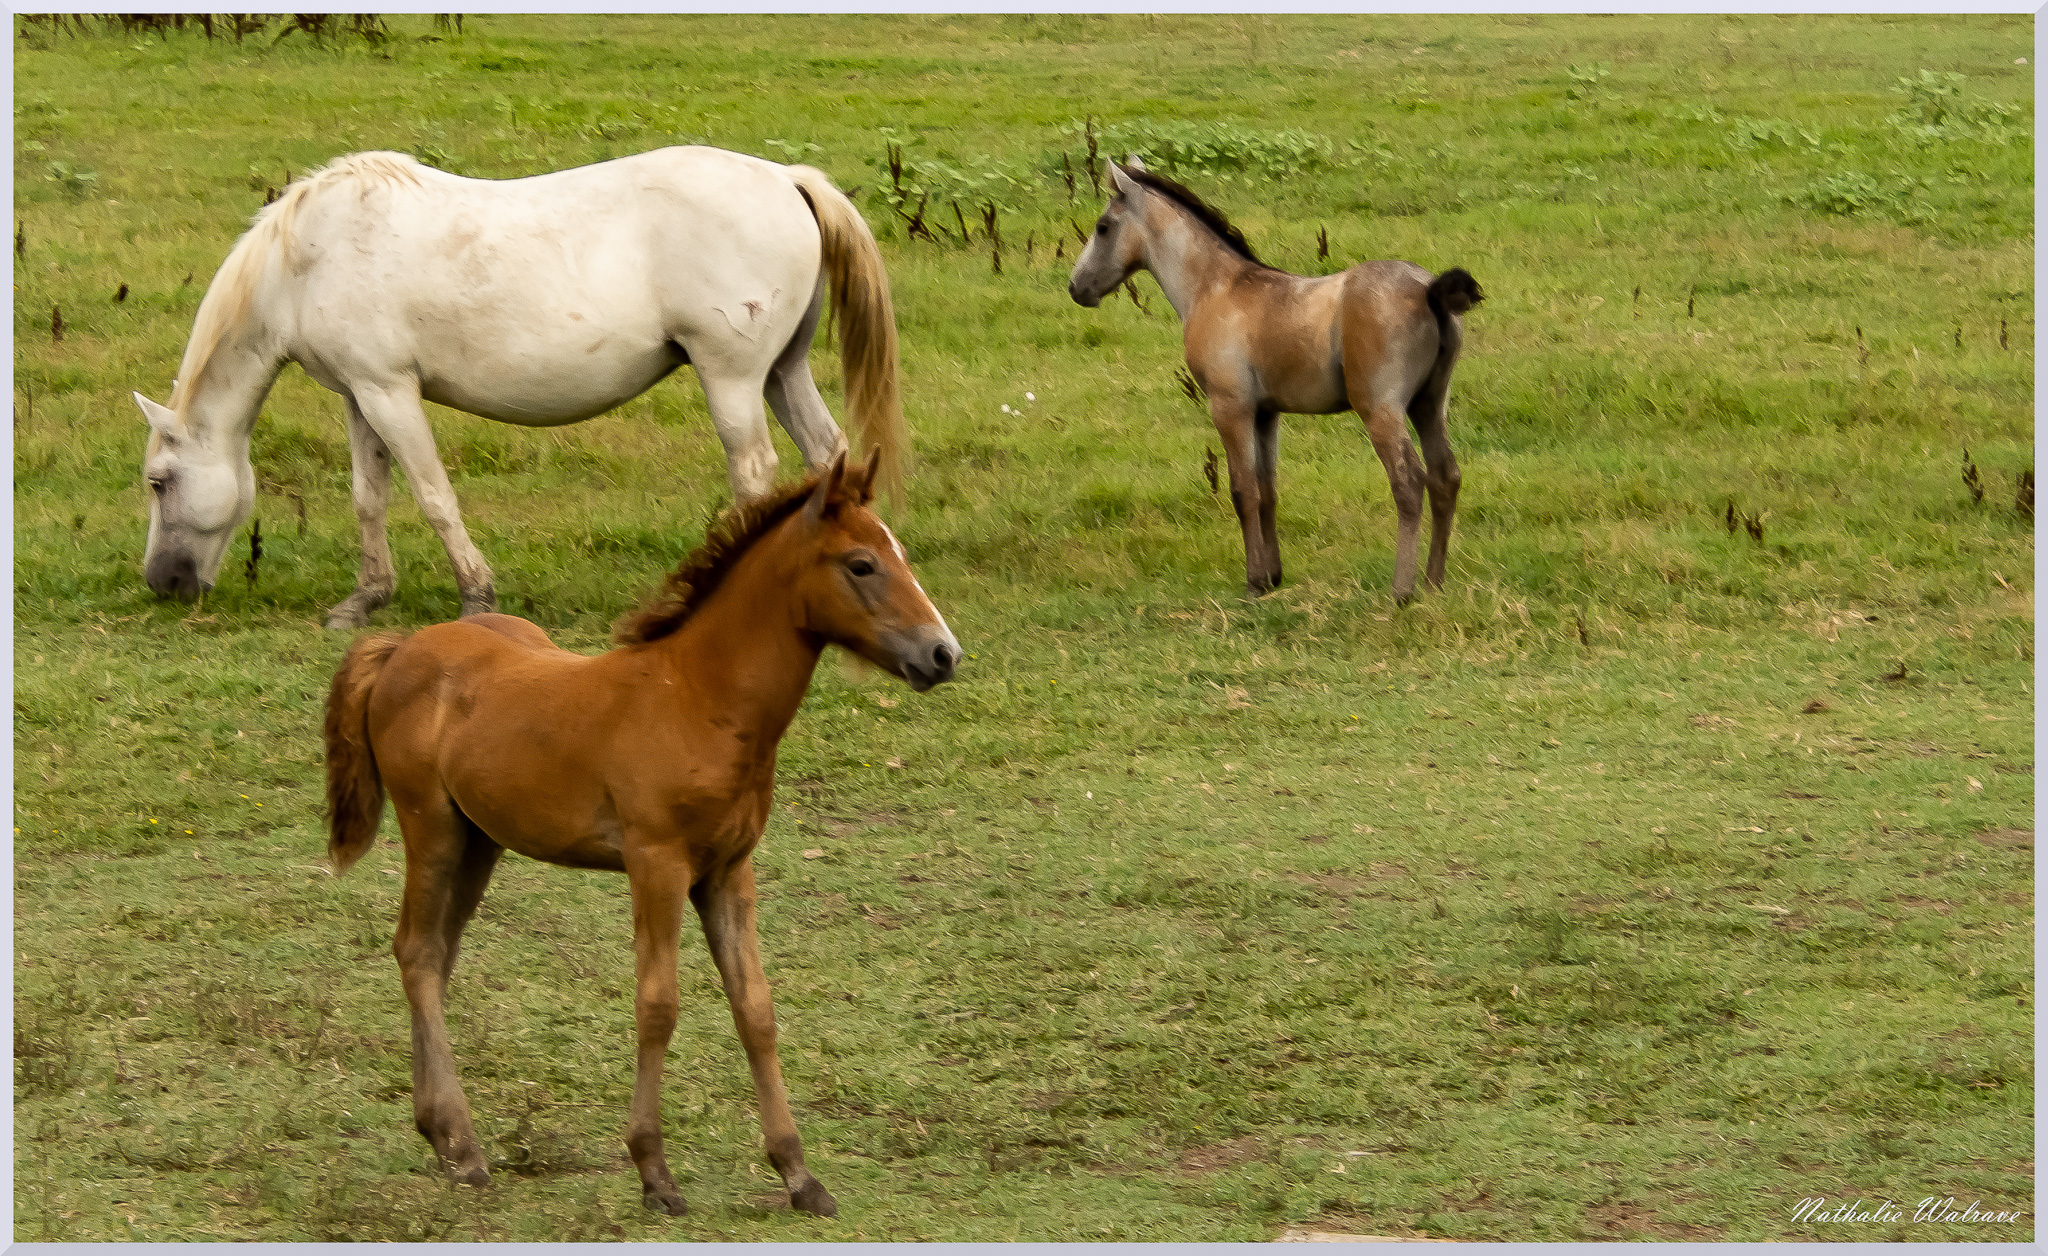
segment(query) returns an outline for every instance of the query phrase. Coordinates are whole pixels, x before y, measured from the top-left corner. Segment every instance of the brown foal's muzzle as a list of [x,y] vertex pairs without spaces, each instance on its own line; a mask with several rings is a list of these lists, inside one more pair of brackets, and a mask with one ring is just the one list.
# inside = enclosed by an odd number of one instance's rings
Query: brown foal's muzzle
[[923,693],[951,679],[962,656],[960,645],[942,625],[931,626],[885,637],[880,644],[894,656],[896,674],[915,691]]

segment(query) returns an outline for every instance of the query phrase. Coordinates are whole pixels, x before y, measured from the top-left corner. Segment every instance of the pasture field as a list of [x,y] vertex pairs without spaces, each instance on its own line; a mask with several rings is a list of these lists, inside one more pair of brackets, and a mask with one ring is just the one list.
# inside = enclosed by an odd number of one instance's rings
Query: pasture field
[[[2033,523],[2034,313],[2032,23],[2024,17],[474,17],[457,29],[391,17],[386,41],[15,22],[15,1234],[18,1239],[1270,1239],[1289,1226],[1464,1239],[2030,1239],[2033,1234]],[[159,604],[141,584],[143,427],[128,390],[165,399],[203,287],[267,191],[345,151],[393,147],[466,175],[530,174],[679,141],[824,167],[875,224],[894,281],[916,462],[896,531],[969,654],[957,681],[926,695],[830,661],[784,744],[776,816],[759,854],[763,940],[797,1117],[840,1218],[792,1215],[761,1152],[747,1073],[702,947],[688,946],[665,1107],[688,1218],[646,1215],[620,1139],[631,1072],[631,928],[623,878],[506,862],[451,987],[451,1035],[497,1176],[484,1191],[447,1186],[411,1126],[406,1012],[389,951],[402,861],[389,840],[341,880],[323,871],[319,705],[346,639],[319,626],[354,581],[356,542],[341,404],[287,367],[254,434],[264,554],[250,581],[240,540],[202,605]],[[1210,425],[1178,384],[1178,326],[1154,284],[1082,311],[1064,293],[1077,238],[1100,208],[1084,158],[1138,147],[1232,218],[1268,262],[1303,273],[1385,255],[1470,270],[1485,288],[1452,389],[1451,432],[1466,477],[1446,588],[1396,609],[1387,482],[1353,415],[1283,420],[1280,521],[1287,585],[1247,603],[1236,521],[1203,474]],[[692,546],[727,497],[723,457],[687,370],[610,417],[543,433],[437,412],[439,445],[506,608],[586,651]],[[379,626],[424,626],[456,610],[446,556],[402,492],[391,524],[402,584]],[[1906,1219],[1849,1226],[1796,1215],[1807,1199],[1903,1203]],[[2021,1214],[2006,1223],[1913,1222],[1927,1197]],[[837,413],[835,354],[815,363]]]

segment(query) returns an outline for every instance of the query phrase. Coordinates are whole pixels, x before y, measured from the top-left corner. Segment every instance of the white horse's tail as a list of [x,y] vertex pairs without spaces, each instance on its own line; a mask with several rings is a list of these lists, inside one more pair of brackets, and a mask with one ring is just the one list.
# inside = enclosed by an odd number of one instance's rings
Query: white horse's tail
[[881,449],[878,485],[894,503],[902,501],[908,434],[899,399],[897,334],[888,278],[872,233],[854,205],[816,168],[799,165],[787,167],[789,175],[806,198],[821,230],[823,264],[829,278],[832,316],[838,327],[848,422],[861,433],[864,450]]

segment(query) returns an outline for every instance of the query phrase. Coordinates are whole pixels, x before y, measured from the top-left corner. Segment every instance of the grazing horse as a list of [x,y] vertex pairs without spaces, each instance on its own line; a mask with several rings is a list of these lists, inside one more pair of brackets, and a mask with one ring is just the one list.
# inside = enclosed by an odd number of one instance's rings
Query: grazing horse
[[619,622],[616,650],[592,657],[561,650],[529,621],[493,613],[404,634],[369,634],[349,649],[333,681],[324,720],[331,862],[344,871],[373,844],[389,792],[404,840],[406,882],[393,946],[411,1010],[415,1125],[458,1181],[480,1185],[489,1178],[447,1037],[442,1007],[461,936],[504,849],[563,866],[626,872],[633,906],[638,1053],[626,1140],[649,1208],[678,1216],[687,1210],[666,1163],[660,1116],[661,1073],[678,1012],[677,945],[686,901],[696,907],[752,1072],[768,1155],[798,1209],[833,1216],[834,1199],[807,1168],[778,1065],[776,1020],[757,945],[752,854],[769,816],[777,749],[827,643],[838,644],[923,691],[951,678],[961,649],[909,569],[900,543],[868,508],[877,463],[847,471],[840,457],[820,477],[738,508],[671,577],[655,602]]
[[736,501],[769,493],[777,463],[763,408],[764,396],[814,472],[848,447],[813,382],[807,357],[829,284],[846,379],[849,419],[868,447],[885,449],[885,489],[900,492],[897,456],[905,442],[898,392],[896,332],[887,278],[867,224],[822,172],[704,147],[676,147],[529,178],[499,181],[460,178],[391,152],[346,155],[286,189],[232,249],[201,302],[168,407],[134,394],[150,426],[143,469],[150,492],[144,578],[157,595],[189,598],[211,588],[233,534],[255,504],[249,440],[262,403],[286,361],[345,399],[362,554],[357,589],[329,611],[329,628],[357,628],[390,599],[397,579],[384,530],[394,456],[452,560],[464,615],[495,608],[491,571],[467,534],[421,405],[423,399],[499,421],[541,428],[586,420],[639,395],[685,362],[695,366],[724,449]]
[[[1129,168],[1107,162],[1113,193],[1071,275],[1068,292],[1077,303],[1092,308],[1139,269],[1150,269],[1183,323],[1186,361],[1204,393],[1226,452],[1233,503],[1243,528],[1249,594],[1259,596],[1280,585],[1282,571],[1276,531],[1278,414],[1358,412],[1388,475],[1399,519],[1392,592],[1404,604],[1414,594],[1421,503],[1426,488],[1433,518],[1427,581],[1440,588],[1461,477],[1445,431],[1448,384],[1462,341],[1461,315],[1484,298],[1470,273],[1456,267],[1436,277],[1405,261],[1369,261],[1330,277],[1298,277],[1259,263],[1239,231],[1188,189],[1133,162]],[[1421,439],[1426,469],[1404,429],[1404,413]]]

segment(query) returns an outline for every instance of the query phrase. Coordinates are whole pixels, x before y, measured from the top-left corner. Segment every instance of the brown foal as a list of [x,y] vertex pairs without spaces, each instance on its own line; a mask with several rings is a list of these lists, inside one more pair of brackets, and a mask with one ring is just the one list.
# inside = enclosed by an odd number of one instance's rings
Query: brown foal
[[[1368,261],[1339,274],[1314,278],[1291,275],[1259,263],[1239,231],[1184,186],[1142,168],[1107,163],[1113,193],[1069,279],[1073,300],[1091,308],[1140,269],[1150,270],[1183,322],[1186,361],[1204,392],[1226,453],[1233,501],[1244,532],[1248,591],[1256,597],[1280,585],[1282,572],[1276,530],[1278,414],[1359,413],[1389,478],[1399,520],[1392,592],[1401,603],[1414,595],[1421,504],[1426,490],[1433,519],[1427,577],[1432,589],[1441,585],[1461,477],[1446,434],[1447,387],[1462,343],[1461,315],[1484,298],[1470,273],[1456,267],[1437,277],[1406,261]],[[1408,438],[1404,416],[1422,440],[1422,460]]]
[[624,871],[629,879],[635,935],[637,1063],[626,1138],[649,1208],[677,1215],[687,1210],[666,1163],[660,1115],[662,1064],[678,1016],[677,953],[686,900],[696,909],[752,1072],[768,1154],[798,1209],[831,1217],[836,1202],[807,1167],[778,1064],[776,1023],[756,937],[753,852],[770,814],[777,746],[799,707],[824,646],[837,643],[923,692],[953,676],[961,648],[911,573],[900,543],[867,507],[878,460],[848,471],[843,457],[805,484],[740,507],[671,577],[656,600],[618,625],[619,648],[592,658],[558,648],[531,622],[491,613],[403,634],[366,635],[349,650],[333,681],[325,721],[331,861],[344,871],[374,843],[388,791],[404,840],[406,875],[394,946],[412,1016],[415,1124],[456,1179],[478,1185],[489,1179],[444,1026],[443,1002],[461,936],[504,849],[563,866]]

